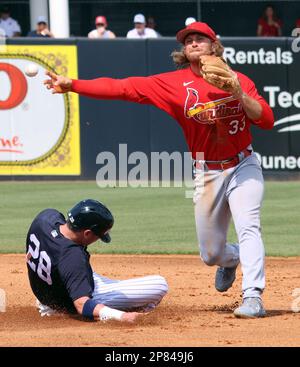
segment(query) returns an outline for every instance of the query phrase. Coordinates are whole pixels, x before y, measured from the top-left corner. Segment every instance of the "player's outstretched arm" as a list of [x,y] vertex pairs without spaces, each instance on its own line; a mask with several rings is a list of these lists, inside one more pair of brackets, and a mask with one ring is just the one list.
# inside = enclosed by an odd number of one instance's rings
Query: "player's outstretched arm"
[[91,98],[106,100],[123,100],[137,103],[153,105],[163,110],[175,118],[173,102],[170,99],[170,94],[165,90],[168,90],[168,73],[154,76],[140,77],[132,77],[121,79],[102,77],[88,80],[74,79],[58,75],[48,70],[46,74],[49,78],[43,82],[50,91],[52,89],[52,94],[61,93],[72,92]]
[[71,91],[72,84],[72,80],[69,78],[64,76],[58,75],[53,72],[49,71],[45,71],[47,72],[45,73],[49,78],[44,81],[44,85],[46,85],[46,88],[50,90],[51,88],[53,94],[62,93],[66,93],[70,91]]
[[114,320],[125,322],[133,323],[143,314],[135,312],[125,312],[114,309],[106,306],[102,304],[98,304],[93,300],[88,297],[82,297],[74,301],[74,305],[76,309],[79,314],[91,319],[103,321]]

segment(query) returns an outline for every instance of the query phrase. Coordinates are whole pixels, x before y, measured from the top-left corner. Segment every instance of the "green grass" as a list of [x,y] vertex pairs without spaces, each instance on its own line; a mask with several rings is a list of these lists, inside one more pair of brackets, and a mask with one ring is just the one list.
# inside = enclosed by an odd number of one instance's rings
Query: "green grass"
[[[92,253],[198,253],[198,249],[195,230],[192,199],[185,199],[185,188],[100,188],[93,182],[1,182],[0,221],[0,252],[5,253],[24,252],[24,246],[27,230],[34,216],[41,210],[47,207],[55,208],[64,213],[78,201],[84,198],[95,198],[106,204],[111,210],[115,217],[115,225],[111,233],[113,241],[110,245],[100,244],[95,244],[90,247]],[[262,220],[263,234],[267,255],[278,256],[291,256],[300,255],[300,182],[266,182],[266,190],[264,203],[262,211]],[[232,225],[229,232],[229,240],[236,239]]]

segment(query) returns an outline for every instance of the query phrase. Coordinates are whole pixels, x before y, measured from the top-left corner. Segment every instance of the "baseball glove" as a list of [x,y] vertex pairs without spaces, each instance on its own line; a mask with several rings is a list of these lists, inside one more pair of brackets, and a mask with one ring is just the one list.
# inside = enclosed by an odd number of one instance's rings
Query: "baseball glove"
[[211,55],[205,55],[200,57],[199,65],[202,76],[208,83],[224,91],[230,93],[234,96],[239,96],[242,92],[239,80],[236,74],[228,65],[223,58]]

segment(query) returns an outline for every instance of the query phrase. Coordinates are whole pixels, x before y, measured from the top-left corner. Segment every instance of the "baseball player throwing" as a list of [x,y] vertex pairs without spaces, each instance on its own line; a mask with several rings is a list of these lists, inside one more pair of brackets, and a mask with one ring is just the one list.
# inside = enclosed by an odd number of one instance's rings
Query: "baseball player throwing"
[[[233,71],[222,58],[223,48],[215,33],[206,23],[194,22],[177,33],[177,40],[184,45],[181,51],[173,53],[173,60],[181,68],[175,71],[146,77],[131,77],[124,79],[99,78],[92,80],[74,80],[48,72],[49,79],[44,82],[53,93],[75,92],[90,97],[102,99],[117,99],[153,105],[163,110],[171,116],[181,125],[194,161],[195,175],[195,189],[194,198],[196,227],[201,256],[204,262],[209,266],[218,265],[215,281],[215,288],[221,292],[227,291],[234,283],[237,265],[241,263],[243,275],[242,289],[243,293],[243,302],[234,312],[235,317],[263,317],[265,312],[261,298],[265,285],[264,260],[264,247],[261,236],[260,225],[260,209],[263,197],[264,185],[261,167],[251,146],[252,138],[250,130],[251,124],[263,129],[272,129],[274,122],[273,113],[266,101],[258,93],[253,81],[243,74]],[[226,240],[229,222],[232,215],[238,238],[238,244],[228,244]],[[203,153],[204,158],[199,159],[199,153]],[[204,187],[201,186],[204,173]]]
[[167,292],[168,286],[164,278],[158,275],[118,281],[107,278],[94,273],[89,263],[90,256],[86,247],[99,239],[107,243],[111,240],[109,232],[114,223],[114,219],[110,211],[102,204],[95,200],[88,199],[78,203],[68,212],[67,221],[62,214],[54,209],[47,209],[38,214],[29,228],[26,242],[27,262],[28,272],[31,288],[37,299],[37,305],[42,316],[59,312],[76,313],[93,320],[115,320],[127,322],[134,322],[142,314],[135,311],[151,311],[157,306]]

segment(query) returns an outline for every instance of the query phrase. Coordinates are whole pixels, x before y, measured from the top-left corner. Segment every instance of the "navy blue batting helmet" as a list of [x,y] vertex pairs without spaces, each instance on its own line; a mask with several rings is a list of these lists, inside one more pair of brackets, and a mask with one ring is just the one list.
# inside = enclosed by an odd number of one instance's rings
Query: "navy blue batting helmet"
[[75,230],[89,229],[103,241],[103,242],[108,243],[112,240],[108,232],[112,227],[114,223],[114,219],[112,214],[103,204],[98,201],[91,199],[87,199],[81,201],[75,205],[72,209],[70,209],[67,215],[68,216],[67,220],[71,228]]

